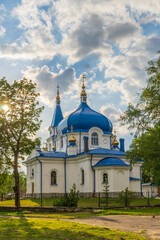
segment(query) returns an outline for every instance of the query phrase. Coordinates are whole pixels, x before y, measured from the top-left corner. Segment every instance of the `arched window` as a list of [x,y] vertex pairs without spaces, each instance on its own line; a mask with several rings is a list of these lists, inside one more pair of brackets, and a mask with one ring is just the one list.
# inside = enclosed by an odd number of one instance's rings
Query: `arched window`
[[84,169],[81,169],[81,184],[84,184]]
[[101,182],[105,183],[108,183],[108,175],[109,174],[105,173],[103,175],[103,181]]
[[51,185],[57,184],[57,175],[56,171],[52,171],[51,174]]
[[94,145],[98,145],[98,135],[95,131],[93,134],[92,132],[91,139],[91,144]]
[[34,169],[32,169],[31,176],[34,177]]
[[63,148],[63,136],[61,136],[61,148]]

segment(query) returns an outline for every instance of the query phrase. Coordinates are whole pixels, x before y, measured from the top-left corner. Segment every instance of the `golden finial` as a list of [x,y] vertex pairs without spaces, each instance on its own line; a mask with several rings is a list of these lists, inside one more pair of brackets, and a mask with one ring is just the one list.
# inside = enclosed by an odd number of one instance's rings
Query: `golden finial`
[[75,143],[76,141],[76,140],[73,135],[73,126],[71,126],[71,137],[69,139],[70,144],[71,143]]
[[113,133],[114,134],[113,137],[112,145],[114,146],[118,146],[119,144],[118,140],[116,138],[116,130],[114,130]]
[[85,91],[85,86],[84,82],[86,78],[85,74],[83,73],[81,77],[82,77],[83,84],[82,85],[82,89],[81,96],[86,96],[87,95]]
[[59,101],[60,101],[59,90],[59,85],[57,85],[57,95],[56,100]]

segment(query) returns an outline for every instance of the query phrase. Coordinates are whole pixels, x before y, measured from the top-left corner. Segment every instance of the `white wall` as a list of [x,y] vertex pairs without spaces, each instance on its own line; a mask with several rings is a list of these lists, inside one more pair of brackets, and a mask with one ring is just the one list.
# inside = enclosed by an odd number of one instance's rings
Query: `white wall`
[[132,166],[132,170],[130,172],[130,176],[134,178],[141,178],[140,173],[140,168],[141,164],[135,164]]
[[112,192],[119,192],[123,190],[128,187],[129,189],[129,169],[127,168],[121,167],[117,167],[111,166],[113,167],[97,167],[95,168],[96,174],[96,192],[102,192],[105,184],[103,183],[102,182],[103,178],[103,174],[106,173],[108,174],[108,179],[109,191]]
[[[74,132],[74,137],[76,140],[77,149],[78,153],[80,153],[84,152],[84,137],[87,136],[88,138],[88,146],[90,150],[96,148],[105,148],[110,149],[110,134],[104,134],[102,130],[100,128],[94,127],[90,129],[88,133],[86,132]],[[62,135],[61,131],[60,133],[59,131],[57,136],[56,143],[56,151],[65,152],[66,152],[66,147],[67,147],[69,143],[68,144],[68,139],[69,139],[71,134],[69,133]],[[91,135],[94,131],[95,132],[98,134],[99,144],[96,146],[92,146],[91,143]],[[61,148],[61,136],[63,136],[63,148]],[[51,143],[53,147],[53,142],[50,142],[52,141],[48,139],[48,143]]]
[[[32,183],[34,183],[34,193],[39,193],[40,191],[40,165],[38,161],[36,160],[33,161],[29,164],[27,164],[27,190],[26,192],[31,194],[32,192]],[[34,177],[32,177],[32,169],[34,169]]]
[[144,197],[148,197],[148,191],[149,193],[149,197],[154,197],[158,195],[158,186],[156,185],[142,185],[142,189],[143,195]]
[[[80,158],[75,160],[74,158],[68,159],[67,158],[66,165],[66,169],[67,183],[66,181],[67,188],[67,192],[70,192],[70,189],[73,185],[75,182],[77,189],[81,192],[93,192],[93,180],[92,173],[93,175],[90,165],[90,160],[88,156],[85,158]],[[81,181],[81,169],[84,169],[84,183],[82,186]]]
[[[54,160],[54,159],[51,161],[47,159],[44,159],[42,164],[43,168],[42,172],[43,178],[42,192],[45,193],[64,193],[64,160],[62,159],[58,159]],[[53,170],[57,172],[57,185],[51,185],[51,173]]]
[[141,181],[131,180],[130,183],[130,190],[134,192],[141,192]]

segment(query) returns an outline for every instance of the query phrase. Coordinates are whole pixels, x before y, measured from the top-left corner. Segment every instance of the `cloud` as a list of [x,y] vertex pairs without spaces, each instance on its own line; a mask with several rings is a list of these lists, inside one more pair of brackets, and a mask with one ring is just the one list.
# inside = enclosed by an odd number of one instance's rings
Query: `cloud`
[[0,4],[0,21],[1,23],[4,19],[6,15],[6,9],[4,5],[5,4]]
[[129,132],[126,126],[121,126],[120,124],[120,120],[119,122],[120,117],[123,113],[121,109],[116,107],[113,105],[105,105],[100,108],[100,112],[105,115],[108,119],[110,119],[113,125],[113,129],[117,131],[118,137],[123,137],[129,133]]
[[[19,22],[18,27],[22,29],[22,33],[20,37],[14,42],[10,44],[4,43],[0,45],[0,58],[23,59],[37,59],[41,60],[46,59],[52,59],[57,53],[57,47],[55,41],[54,35],[52,34],[53,26],[52,22],[53,18],[50,8],[51,1],[33,1],[23,0],[19,5],[12,10],[12,17],[18,19]],[[46,10],[43,9],[42,6],[47,6]]]
[[3,26],[0,26],[0,37],[4,37],[6,30]]
[[108,40],[112,42],[120,45],[120,47],[125,48],[123,47],[128,47],[132,41],[136,40],[140,34],[140,28],[137,23],[136,25],[134,22],[126,22],[120,23],[122,22],[116,22],[118,23],[114,23],[108,27],[106,35],[107,39]]
[[117,79],[112,79],[105,82],[99,81],[94,81],[91,86],[91,88],[89,92],[97,92],[98,94],[102,94],[104,97],[106,92],[107,93],[111,94],[112,93],[119,93],[121,101],[120,104],[123,104],[128,105],[128,103],[133,102],[135,103],[138,99],[138,95],[137,93],[139,92],[140,88],[132,82],[125,80],[120,81]]
[[57,74],[49,70],[48,65],[47,67],[46,65],[41,68],[34,68],[30,66],[24,71],[22,71],[23,76],[29,79],[31,79],[37,83],[37,91],[40,92],[40,100],[47,105],[52,106],[54,101],[55,101],[57,89],[57,85],[61,86],[60,87],[60,91],[61,97],[68,91],[70,87],[76,79],[75,78],[75,72],[73,68],[68,68],[64,70],[59,70],[61,71]]
[[68,55],[68,59],[69,63],[73,63],[85,57],[90,54],[95,53],[101,54],[101,53],[107,51],[105,52],[111,53],[112,51],[112,47],[103,40],[105,40],[105,36],[103,26],[103,21],[101,17],[95,14],[91,14],[86,21],[80,23],[76,25],[67,34],[63,34],[63,39],[61,45],[62,47],[60,53]]

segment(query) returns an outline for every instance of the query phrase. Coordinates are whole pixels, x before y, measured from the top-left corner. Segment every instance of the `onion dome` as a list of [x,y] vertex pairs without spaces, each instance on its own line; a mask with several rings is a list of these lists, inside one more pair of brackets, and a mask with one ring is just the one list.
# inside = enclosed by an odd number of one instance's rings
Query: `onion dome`
[[118,146],[119,144],[118,140],[116,138],[116,131],[114,131],[113,139],[114,137],[112,144],[114,146]]
[[85,91],[85,87],[84,83],[85,75],[83,74],[82,76],[83,80],[81,96],[81,103],[79,107],[72,113],[67,117],[60,122],[57,127],[57,132],[61,130],[63,134],[70,131],[72,125],[74,129],[74,132],[88,132],[90,128],[97,127],[101,129],[104,133],[111,134],[112,132],[112,124],[110,120],[106,117],[90,108],[87,103],[87,95]]
[[76,140],[73,135],[73,126],[71,126],[71,137],[69,139],[69,143],[75,143],[76,141]]
[[82,102],[78,108],[72,113],[67,117],[60,122],[57,127],[57,131],[62,131],[63,133],[70,132],[71,126],[73,126],[74,130],[74,132],[88,132],[90,128],[94,127],[98,127],[99,128],[105,133],[111,134],[112,132],[112,124],[110,120],[108,118],[101,114],[95,111],[88,106],[87,103],[83,102]]

